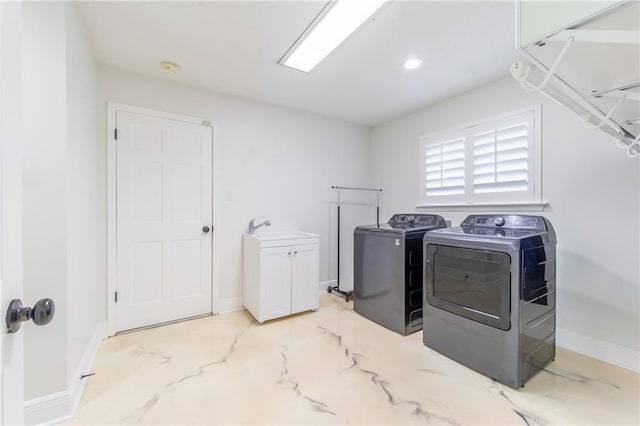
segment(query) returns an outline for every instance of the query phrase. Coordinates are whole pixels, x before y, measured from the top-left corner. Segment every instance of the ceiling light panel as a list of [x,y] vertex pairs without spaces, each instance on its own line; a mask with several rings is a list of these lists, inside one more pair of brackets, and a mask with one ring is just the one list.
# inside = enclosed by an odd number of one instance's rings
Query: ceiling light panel
[[319,21],[305,34],[301,37],[301,41],[293,46],[280,63],[286,66],[306,72],[310,71],[376,12],[388,0],[337,0],[327,12],[318,16]]

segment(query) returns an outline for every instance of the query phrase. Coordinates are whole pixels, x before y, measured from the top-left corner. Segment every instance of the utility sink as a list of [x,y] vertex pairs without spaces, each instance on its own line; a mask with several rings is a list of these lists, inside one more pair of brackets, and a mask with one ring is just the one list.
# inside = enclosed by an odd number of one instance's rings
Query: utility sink
[[299,231],[294,230],[292,231],[271,231],[259,232],[249,235],[262,241],[274,240],[283,239],[288,239],[309,238],[318,237],[318,235],[310,233]]
[[292,230],[290,231],[266,231],[243,235],[243,306],[261,323],[268,320],[302,312],[317,309],[319,301],[318,291],[319,287],[319,236],[311,233]]
[[294,230],[290,231],[271,231],[257,232],[254,234],[244,234],[245,241],[252,240],[258,243],[262,247],[271,247],[298,244],[311,244],[318,243],[320,237],[316,234]]

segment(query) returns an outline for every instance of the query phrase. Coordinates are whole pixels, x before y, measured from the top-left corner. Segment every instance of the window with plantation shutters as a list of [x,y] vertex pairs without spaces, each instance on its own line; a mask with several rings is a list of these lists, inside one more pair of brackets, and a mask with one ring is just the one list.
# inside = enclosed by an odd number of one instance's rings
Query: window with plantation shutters
[[526,121],[505,128],[494,129],[489,132],[473,135],[473,190],[476,193],[509,192],[526,191],[528,187],[528,126]]
[[496,118],[479,122],[451,131],[423,138],[421,145],[421,205],[540,202],[540,135],[539,126],[540,106],[503,115]]
[[440,141],[427,146],[425,154],[425,187],[427,196],[460,195],[465,193],[465,142],[464,138],[452,139],[454,140]]

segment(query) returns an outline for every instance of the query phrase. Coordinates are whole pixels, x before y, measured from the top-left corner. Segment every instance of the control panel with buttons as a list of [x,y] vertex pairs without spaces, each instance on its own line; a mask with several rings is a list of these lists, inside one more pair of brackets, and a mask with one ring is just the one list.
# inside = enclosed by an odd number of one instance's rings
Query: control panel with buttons
[[387,223],[391,224],[411,226],[426,226],[434,224],[438,220],[438,216],[426,214],[411,213],[413,214],[396,214],[391,217]]
[[538,216],[516,215],[470,215],[461,224],[462,227],[475,227],[498,228],[516,229],[537,230],[546,231],[546,226],[542,217]]

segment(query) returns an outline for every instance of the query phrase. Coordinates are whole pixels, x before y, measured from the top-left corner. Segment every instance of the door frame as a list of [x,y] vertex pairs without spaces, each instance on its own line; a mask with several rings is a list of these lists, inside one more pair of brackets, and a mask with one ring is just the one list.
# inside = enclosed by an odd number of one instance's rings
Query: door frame
[[154,117],[202,125],[210,127],[212,136],[212,204],[212,245],[211,304],[212,314],[218,313],[219,273],[219,226],[220,164],[218,136],[218,123],[209,120],[112,102],[107,102],[107,224],[107,330],[108,336],[116,335],[116,319],[117,313],[114,295],[117,288],[117,201],[116,197],[117,171],[117,149],[115,136],[116,120],[117,111],[141,114]]

